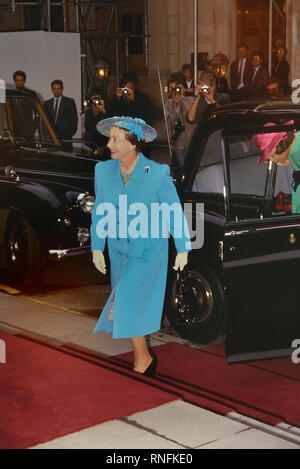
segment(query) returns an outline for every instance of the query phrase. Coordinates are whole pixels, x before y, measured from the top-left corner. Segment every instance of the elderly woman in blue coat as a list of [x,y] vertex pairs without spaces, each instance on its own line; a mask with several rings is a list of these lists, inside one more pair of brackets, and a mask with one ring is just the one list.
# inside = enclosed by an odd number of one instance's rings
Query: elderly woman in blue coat
[[94,264],[99,271],[106,274],[106,267],[103,252],[107,239],[111,270],[111,282],[112,290],[93,332],[112,332],[114,338],[131,338],[134,355],[134,371],[149,376],[154,376],[156,363],[148,349],[145,336],[158,331],[160,327],[165,293],[168,259],[169,233],[173,236],[177,252],[174,268],[182,270],[186,264],[191,246],[188,228],[173,181],[170,176],[169,167],[147,159],[141,152],[142,144],[156,138],[156,131],[140,119],[128,117],[115,117],[99,121],[97,128],[104,135],[109,137],[108,145],[112,159],[104,162],[99,162],[95,168],[95,191],[96,197],[92,214],[91,237],[91,246]]

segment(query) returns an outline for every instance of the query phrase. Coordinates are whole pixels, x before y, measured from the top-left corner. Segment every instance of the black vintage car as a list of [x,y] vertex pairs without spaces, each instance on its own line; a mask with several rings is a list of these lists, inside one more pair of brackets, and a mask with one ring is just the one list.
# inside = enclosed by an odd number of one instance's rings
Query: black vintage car
[[300,273],[300,214],[291,214],[292,167],[280,167],[272,163],[258,165],[259,151],[253,140],[254,135],[262,132],[262,125],[270,121],[278,125],[272,128],[264,128],[264,132],[282,130],[283,124],[292,119],[295,124],[285,129],[300,129],[300,106],[289,101],[275,102],[256,101],[233,104],[212,110],[206,123],[197,128],[190,146],[182,174],[177,175],[177,186],[182,202],[193,204],[191,210],[195,221],[201,222],[201,215],[195,203],[204,203],[204,243],[202,248],[193,249],[186,271],[182,276],[169,269],[165,309],[168,319],[182,337],[205,344],[216,338],[225,326],[227,359],[232,362],[258,358],[280,356],[291,354],[293,339],[300,339],[300,299],[299,295]]
[[34,284],[42,278],[48,259],[59,259],[89,252],[89,237],[90,215],[94,201],[93,192],[93,182],[95,159],[81,157],[62,151],[62,147],[39,101],[24,92],[6,89],[6,103],[0,103],[0,199],[1,221],[0,228],[1,266],[7,273],[7,279],[15,285],[23,287]]

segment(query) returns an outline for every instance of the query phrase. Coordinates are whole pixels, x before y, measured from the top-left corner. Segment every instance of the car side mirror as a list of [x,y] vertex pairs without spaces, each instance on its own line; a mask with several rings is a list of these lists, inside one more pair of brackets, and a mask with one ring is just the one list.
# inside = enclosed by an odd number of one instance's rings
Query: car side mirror
[[10,140],[11,142],[11,143],[15,144],[16,142],[15,138],[12,136],[12,132],[11,129],[3,129],[1,133],[2,134],[2,138],[6,140]]

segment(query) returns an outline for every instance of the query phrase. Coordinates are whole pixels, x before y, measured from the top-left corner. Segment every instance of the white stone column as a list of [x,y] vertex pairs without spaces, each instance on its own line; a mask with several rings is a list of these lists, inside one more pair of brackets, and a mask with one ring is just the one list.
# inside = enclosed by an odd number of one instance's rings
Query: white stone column
[[298,48],[299,48],[298,44],[300,43],[300,0],[287,0],[286,25],[286,44],[288,51],[288,55],[287,59],[290,65],[291,70],[290,75],[290,80],[292,81],[295,79],[300,79],[300,56]]

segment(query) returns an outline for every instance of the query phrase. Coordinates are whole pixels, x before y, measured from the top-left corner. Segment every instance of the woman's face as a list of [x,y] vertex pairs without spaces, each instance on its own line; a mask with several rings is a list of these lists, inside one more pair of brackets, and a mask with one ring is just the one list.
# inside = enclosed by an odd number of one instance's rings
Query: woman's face
[[112,159],[124,160],[134,152],[136,151],[135,145],[132,145],[130,141],[126,137],[126,131],[121,129],[117,127],[111,127],[109,135],[109,140],[107,145],[110,150]]

